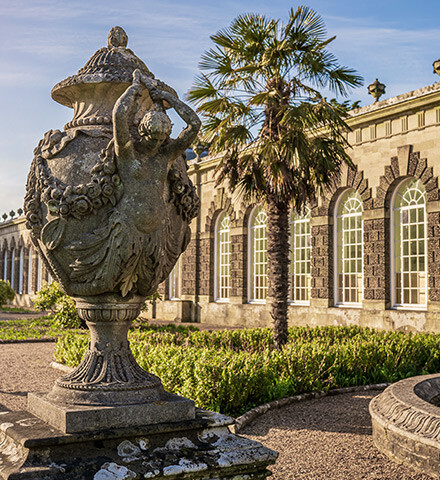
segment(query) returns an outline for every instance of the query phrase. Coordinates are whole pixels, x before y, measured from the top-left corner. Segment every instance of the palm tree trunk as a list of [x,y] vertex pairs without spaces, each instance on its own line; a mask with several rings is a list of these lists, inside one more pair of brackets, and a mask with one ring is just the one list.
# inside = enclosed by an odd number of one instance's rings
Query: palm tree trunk
[[271,304],[271,313],[274,323],[274,333],[276,348],[281,349],[287,342],[288,337],[287,320],[289,281],[290,248],[289,239],[289,206],[288,202],[280,202],[273,198],[268,198],[267,239],[268,268],[269,288],[269,297]]

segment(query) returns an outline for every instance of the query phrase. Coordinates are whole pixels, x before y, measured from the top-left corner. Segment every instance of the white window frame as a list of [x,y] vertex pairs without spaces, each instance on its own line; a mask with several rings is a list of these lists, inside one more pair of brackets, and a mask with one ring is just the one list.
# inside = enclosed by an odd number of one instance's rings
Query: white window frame
[[3,269],[3,280],[6,281],[8,280],[7,274],[8,272],[8,252],[7,247],[4,252],[3,259],[4,264]]
[[[260,206],[253,207],[253,209],[249,218],[248,231],[248,303],[259,304],[265,304],[267,295],[268,284],[267,279],[267,215],[264,209]],[[263,287],[259,287],[265,291],[265,298],[255,298],[256,286],[255,277],[256,279],[255,268],[256,263],[255,261],[256,257],[255,240],[256,242],[255,234],[257,230],[265,230],[265,235],[259,239],[266,243],[266,256],[265,254],[266,261],[258,264],[265,265],[266,271],[266,275],[258,275],[262,278],[265,278]],[[260,214],[264,215],[266,217],[264,225],[261,224],[255,227],[254,222]]]
[[[363,237],[363,222],[362,215],[363,207],[362,202],[357,191],[353,189],[345,189],[340,195],[335,205],[334,214],[334,249],[333,253],[334,257],[334,286],[333,290],[334,294],[334,307],[353,308],[361,308],[364,297],[364,260]],[[345,217],[352,217],[360,215],[358,213],[339,215],[339,211],[342,201],[349,192],[353,192],[356,193],[360,202],[361,210],[360,217],[361,215],[361,247],[362,245],[361,254],[361,302],[346,302],[339,298],[339,268],[338,229],[338,219],[342,217],[342,229],[344,224],[343,219]],[[341,231],[342,243],[344,241],[344,230]],[[341,251],[344,256],[344,244],[342,244]],[[344,269],[344,257],[342,259],[342,264]]]
[[24,281],[23,283],[24,267],[24,249],[25,248],[21,247],[19,257],[19,275],[18,290],[18,294],[24,294],[23,289]]
[[27,286],[27,293],[30,294],[34,292],[32,289],[33,271],[33,255],[34,249],[30,246],[28,257],[28,265]]
[[[406,178],[395,187],[391,200],[390,230],[391,232],[390,238],[391,246],[391,256],[390,260],[391,270],[391,301],[392,309],[400,310],[417,310],[426,311],[428,302],[429,287],[428,284],[428,253],[427,217],[426,200],[426,191],[421,181],[415,178]],[[415,182],[419,184],[423,190],[421,190],[425,200],[423,205],[424,215],[424,259],[425,269],[423,273],[425,274],[425,303],[421,304],[403,303],[398,304],[396,297],[396,254],[395,247],[396,243],[395,234],[395,228],[396,210],[402,210],[402,207],[396,208],[396,202],[399,191],[405,183],[408,183]],[[402,252],[403,244],[402,237],[401,240],[399,249]],[[403,259],[402,257],[402,253],[400,253],[401,263]],[[410,206],[404,209],[410,211]],[[400,221],[400,228],[402,228],[402,224]]]
[[181,284],[180,279],[181,281],[180,268],[180,256],[169,275],[168,295],[168,299],[173,301],[177,301],[181,300]]
[[[290,261],[289,274],[290,278],[289,285],[289,303],[293,305],[310,305],[311,291],[311,227],[310,223],[311,217],[311,210],[307,207],[304,215],[300,216],[292,210],[290,217]],[[304,300],[297,300],[296,295],[291,293],[296,292],[296,286],[292,280],[293,276],[300,276],[306,278],[307,287],[306,285],[308,299]],[[306,245],[299,247],[300,249],[305,251],[307,257],[303,260],[297,260],[296,257],[298,249],[296,244],[297,236],[304,236]],[[308,233],[297,235],[296,231],[296,227],[303,224],[308,224]],[[308,266],[308,272],[304,273],[296,274],[297,265],[301,262],[305,262],[307,271],[307,264]],[[303,289],[302,285],[300,288]]]
[[15,260],[16,248],[14,247],[11,252],[11,260],[10,279],[10,284],[12,289],[14,289],[15,275]]
[[37,277],[36,292],[38,292],[42,287],[42,269],[43,265],[42,264],[42,260],[40,254],[37,254]]
[[[218,215],[215,226],[214,249],[214,301],[221,303],[228,303],[230,299],[231,285],[231,247],[230,224],[230,216],[225,210]],[[227,228],[224,224],[226,220]],[[228,240],[224,240],[226,236]],[[223,294],[227,292],[227,296]]]

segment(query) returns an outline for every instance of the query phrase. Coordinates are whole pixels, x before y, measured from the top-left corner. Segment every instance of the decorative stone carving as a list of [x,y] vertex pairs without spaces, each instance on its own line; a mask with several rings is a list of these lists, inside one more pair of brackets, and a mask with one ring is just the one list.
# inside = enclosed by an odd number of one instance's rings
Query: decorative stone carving
[[[51,92],[55,100],[74,109],[74,119],[65,126],[65,131],[55,130],[47,132],[36,148],[28,179],[24,210],[32,238],[53,277],[61,284],[65,292],[76,299],[79,315],[87,322],[92,334],[89,350],[76,372],[59,380],[48,398],[56,402],[97,405],[117,405],[159,400],[165,396],[160,380],[139,367],[131,354],[126,336],[131,322],[138,314],[145,297],[155,292],[158,286],[169,274],[190,239],[189,223],[199,212],[199,200],[187,173],[185,151],[196,137],[200,124],[197,115],[179,99],[173,89],[154,77],[143,62],[127,47],[127,35],[119,26],[110,31],[107,46],[97,51],[79,72],[56,85]],[[175,140],[170,137],[172,126],[165,108],[173,108],[187,125]]]
[[440,393],[440,378],[438,374],[408,378],[390,386],[382,393],[373,399],[370,404],[370,413],[372,418],[373,432],[373,439],[377,448],[393,459],[404,462],[436,478],[440,478],[440,410],[438,406]]

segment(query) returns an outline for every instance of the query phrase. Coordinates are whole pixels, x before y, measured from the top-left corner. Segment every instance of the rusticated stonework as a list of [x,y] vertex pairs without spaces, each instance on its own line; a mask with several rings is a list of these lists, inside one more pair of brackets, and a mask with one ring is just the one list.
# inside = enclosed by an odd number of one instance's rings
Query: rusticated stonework
[[333,272],[333,265],[331,261],[332,255],[329,254],[333,249],[333,229],[331,225],[324,225],[320,226],[312,226],[311,233],[312,248],[311,263],[312,286],[311,291],[312,298],[329,299],[332,297]]
[[428,267],[429,289],[429,301],[440,301],[440,212],[430,212],[428,215],[428,225],[427,229],[428,239]]
[[363,224],[364,232],[364,298],[368,300],[386,300],[388,296],[387,293],[389,289],[389,271],[387,268],[387,263],[388,227],[386,219],[374,219],[372,220],[364,220]]

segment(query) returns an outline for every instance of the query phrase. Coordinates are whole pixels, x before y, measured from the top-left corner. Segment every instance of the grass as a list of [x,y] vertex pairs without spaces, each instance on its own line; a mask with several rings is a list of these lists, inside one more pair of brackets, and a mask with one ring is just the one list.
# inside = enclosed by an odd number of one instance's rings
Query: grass
[[65,330],[61,329],[50,316],[36,318],[33,319],[0,320],[0,341],[6,342],[8,341],[44,339],[57,338],[64,334]]
[[35,313],[35,311],[23,308],[13,307],[6,307],[4,306],[0,308],[0,312],[13,313]]
[[[52,315],[29,319],[0,320],[0,342],[22,340],[20,341],[43,339],[56,339],[68,332],[74,335],[85,336],[88,338],[88,330],[67,329],[60,325]],[[154,332],[171,333],[185,335],[192,331],[199,330],[194,326],[186,327],[179,325],[172,325],[155,326],[141,320],[136,320],[133,325],[132,330],[140,332]]]

